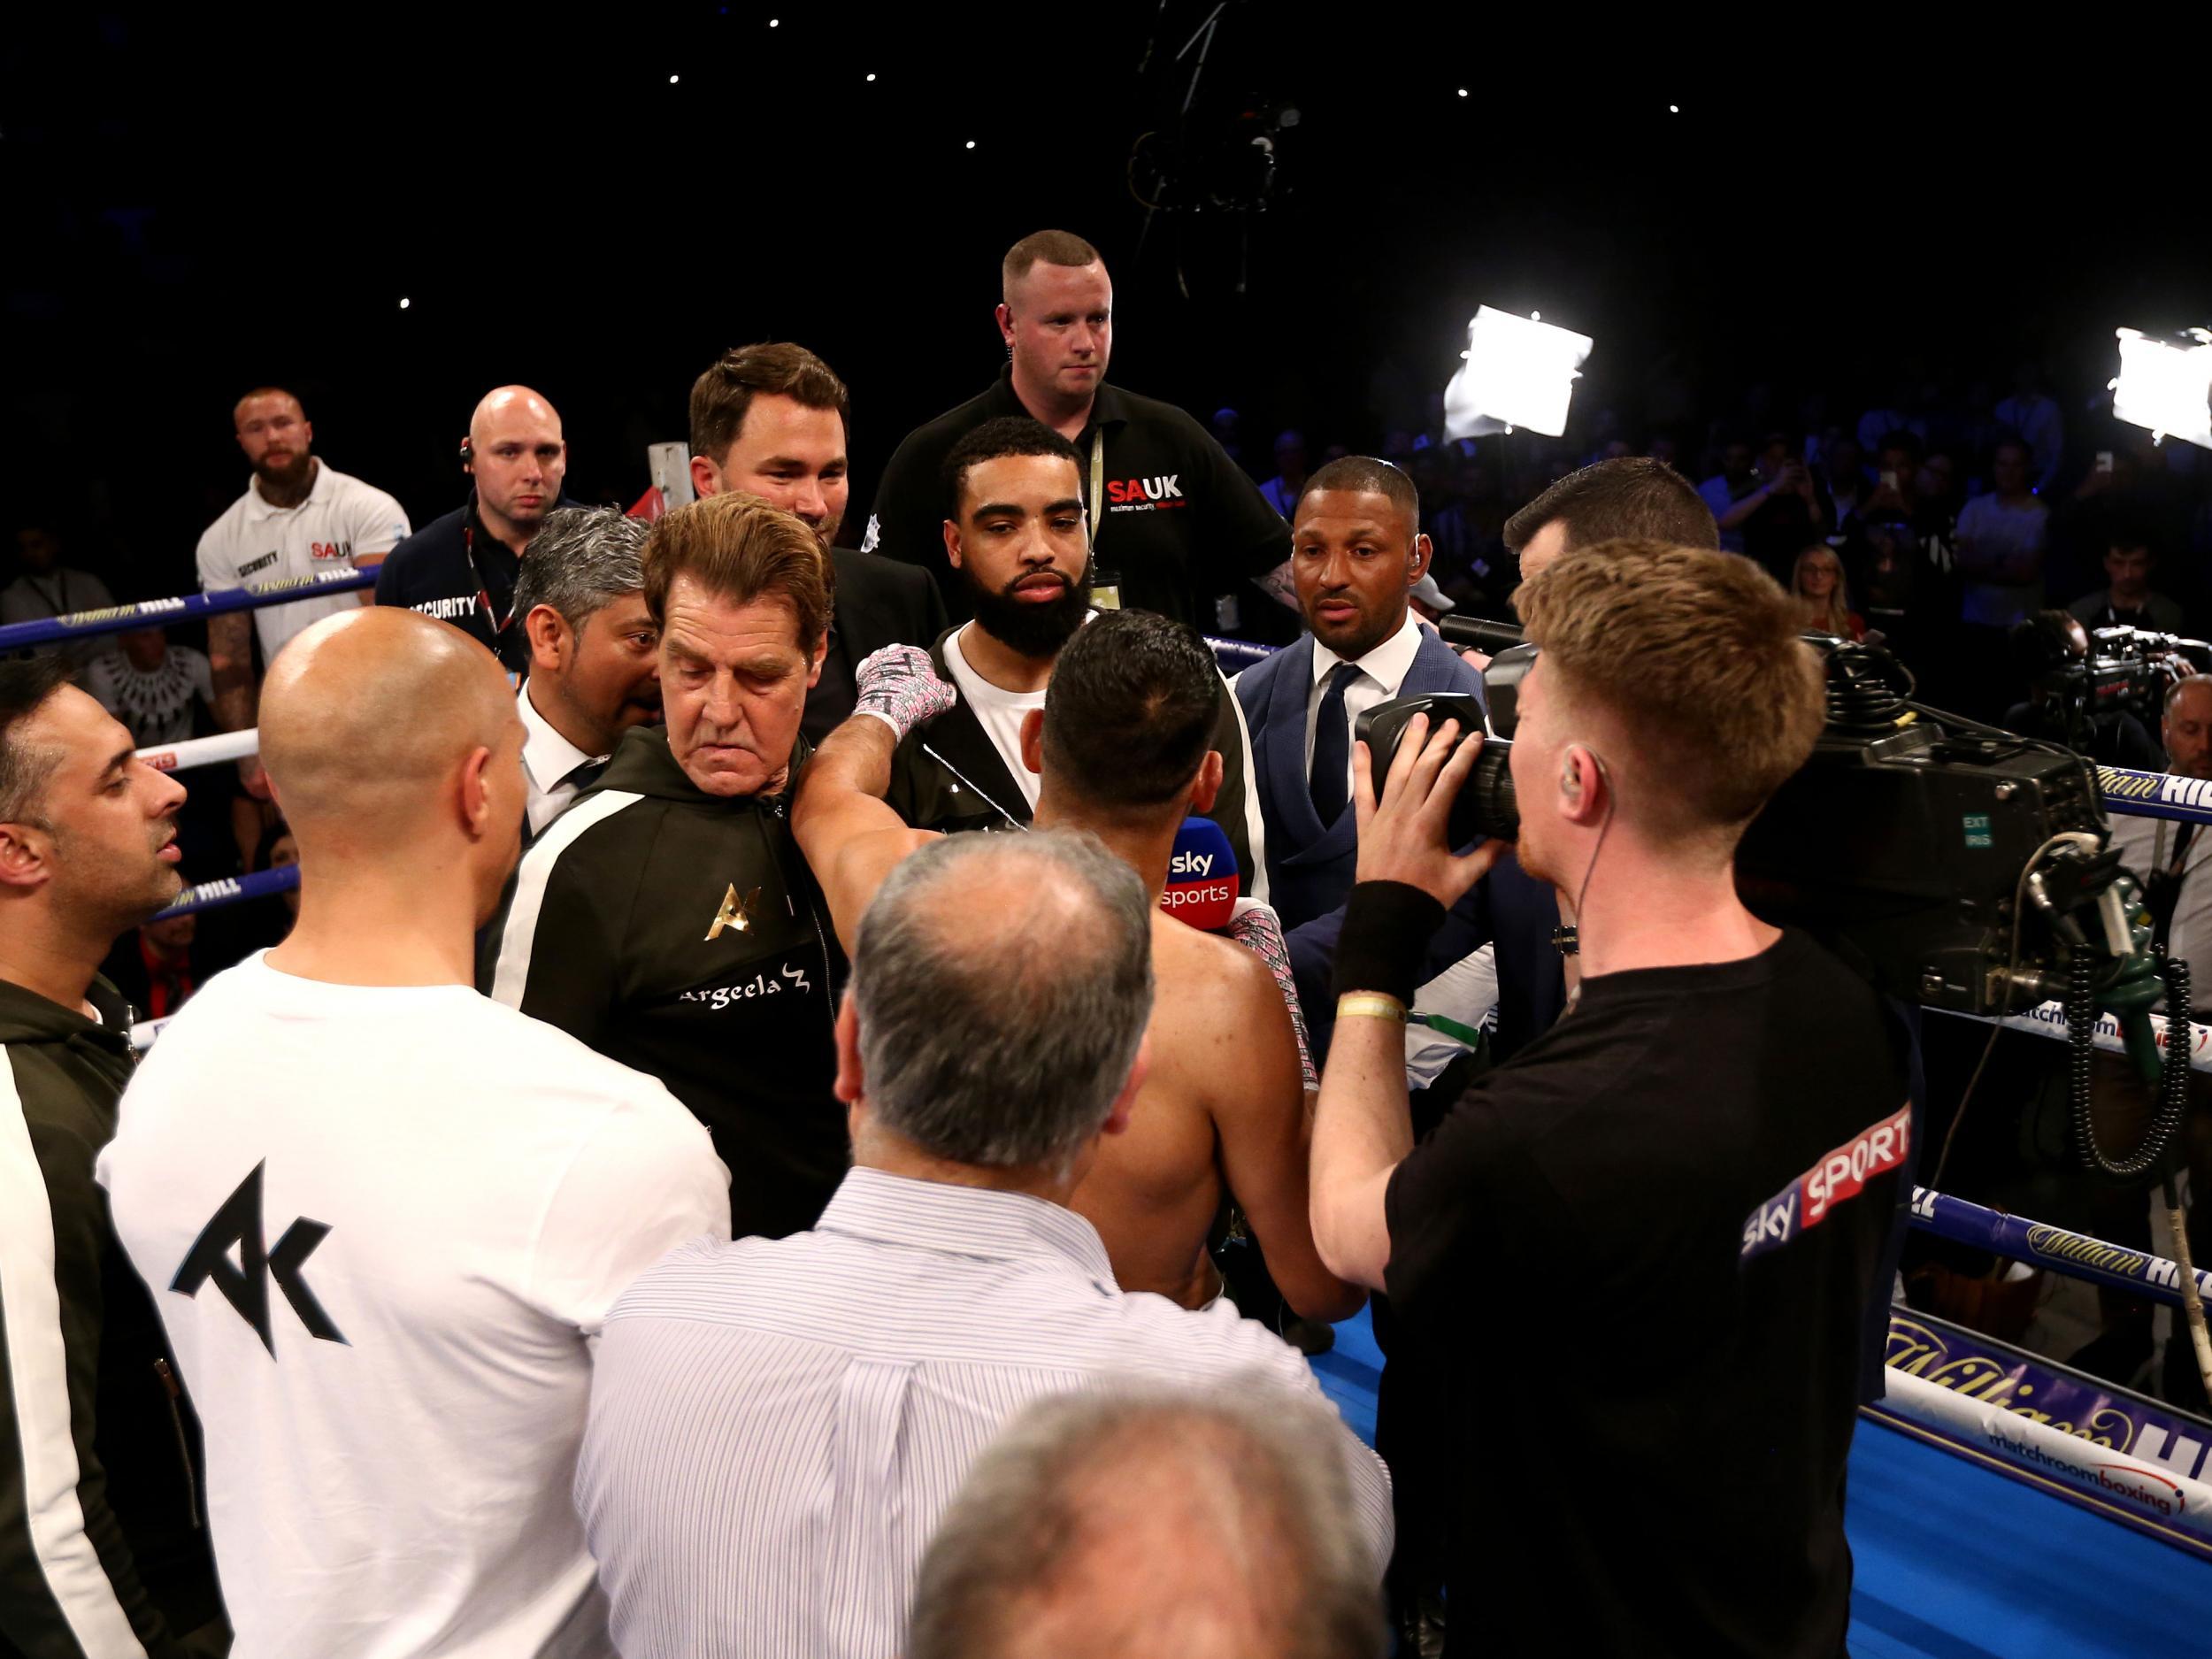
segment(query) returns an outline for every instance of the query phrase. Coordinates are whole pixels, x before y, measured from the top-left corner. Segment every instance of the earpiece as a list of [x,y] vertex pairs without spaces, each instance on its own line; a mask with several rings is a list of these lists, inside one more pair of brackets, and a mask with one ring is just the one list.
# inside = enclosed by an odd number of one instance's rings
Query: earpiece
[[470,467],[472,462],[472,445],[470,437],[465,436],[460,443],[458,450],[458,460],[465,470]]

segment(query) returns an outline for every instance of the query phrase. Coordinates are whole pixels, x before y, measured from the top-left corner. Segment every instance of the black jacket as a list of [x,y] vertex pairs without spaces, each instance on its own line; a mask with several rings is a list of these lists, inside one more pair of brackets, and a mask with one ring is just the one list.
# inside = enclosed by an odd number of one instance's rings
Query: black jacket
[[[602,779],[551,823],[526,855],[506,905],[488,931],[496,943],[480,988],[523,1012],[559,1026],[601,1054],[661,1080],[707,1127],[730,1176],[733,1235],[783,1236],[812,1226],[850,1162],[845,1110],[833,1096],[835,1010],[844,970],[824,902],[788,826],[787,795],[722,798],[700,792],[673,758],[662,727],[639,727],[626,733]],[[801,740],[790,770],[795,788],[809,748]]]
[[[187,1650],[178,1638],[219,1620],[221,1611],[199,1498],[199,1437],[150,1296],[116,1240],[93,1162],[115,1131],[119,1098],[132,1072],[127,1008],[109,983],[96,979],[90,995],[99,1023],[12,983],[0,987],[0,1654],[66,1656],[114,1650],[96,1632],[128,1631],[157,1659],[209,1650],[202,1641]],[[72,1627],[95,1632],[89,1651]],[[35,1540],[33,1510],[46,1523]]]
[[[482,526],[473,488],[465,504],[428,523],[397,544],[380,566],[373,596],[376,604],[402,606],[452,624],[492,649],[511,674],[526,672],[529,646],[519,618],[512,617],[514,590],[519,572],[519,557]],[[586,503],[563,497],[555,504],[562,508],[583,507]]]
[[[946,832],[1015,828],[1029,825],[1033,813],[1026,796],[982,725],[963,698],[952,709],[910,732],[895,752],[887,803],[911,826]],[[1223,757],[1223,780],[1210,816],[1225,833],[1240,864],[1243,895],[1266,902],[1266,852],[1263,833],[1256,846],[1249,803],[1249,746],[1237,698],[1224,681],[1212,747]],[[947,629],[934,640],[930,654],[938,676],[949,685],[956,685],[947,660],[946,644],[956,629]]]
[[856,698],[855,673],[858,664],[875,650],[892,644],[917,644],[937,638],[947,628],[948,618],[940,591],[926,569],[843,547],[831,549],[835,580],[833,614],[829,644],[818,681],[808,695],[801,730],[809,742],[817,744],[852,714]]

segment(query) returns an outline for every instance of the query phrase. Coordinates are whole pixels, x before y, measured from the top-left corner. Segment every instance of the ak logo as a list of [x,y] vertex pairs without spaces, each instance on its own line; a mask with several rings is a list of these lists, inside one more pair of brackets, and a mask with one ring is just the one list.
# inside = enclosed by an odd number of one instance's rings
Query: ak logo
[[733,883],[729,885],[726,894],[704,937],[704,941],[713,941],[728,927],[741,933],[750,932],[753,908],[760,902],[762,888],[756,887],[741,897]]
[[[331,1229],[328,1225],[303,1217],[293,1220],[271,1251],[265,1244],[262,1192],[264,1164],[257,1164],[214,1214],[188,1252],[169,1288],[192,1298],[209,1280],[254,1331],[273,1357],[274,1354],[269,1305],[269,1283],[273,1279],[301,1323],[316,1339],[347,1343],[303,1279],[304,1263]],[[228,1255],[233,1245],[238,1246],[239,1262],[234,1266]]]

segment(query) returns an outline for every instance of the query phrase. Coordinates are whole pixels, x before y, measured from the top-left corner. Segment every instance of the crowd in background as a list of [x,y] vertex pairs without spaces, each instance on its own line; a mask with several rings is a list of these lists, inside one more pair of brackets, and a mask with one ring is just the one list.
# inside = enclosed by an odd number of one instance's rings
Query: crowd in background
[[[1277,431],[1263,413],[1225,405],[1204,417],[1214,436],[1287,518],[1310,472],[1365,438],[1416,481],[1440,593],[1463,613],[1508,619],[1519,571],[1503,534],[1512,512],[1576,468],[1612,456],[1643,455],[1664,461],[1694,482],[1722,525],[1724,546],[1753,557],[1801,599],[1809,628],[1885,643],[1913,670],[1927,700],[1987,721],[2018,713],[2064,644],[2013,637],[2036,613],[2068,612],[2089,629],[2123,624],[2195,638],[2212,629],[2212,465],[2187,443],[2161,442],[2111,417],[2108,392],[2054,387],[2025,363],[2009,379],[1939,380],[1909,365],[1881,396],[1855,400],[1756,383],[1720,410],[1692,413],[1663,382],[1646,396],[1643,411],[1581,403],[1560,439],[1527,432],[1455,442],[1442,435],[1441,392],[1425,396],[1388,365],[1376,372],[1366,410],[1336,411]],[[197,629],[147,627],[71,644],[82,683],[149,746],[218,729],[208,665]],[[14,526],[0,619],[13,622],[192,590],[192,570],[180,556],[157,572],[115,571],[65,514],[51,511]],[[200,881],[284,862],[280,826],[264,811],[238,825],[228,803],[196,790],[187,836],[188,876]],[[250,926],[210,924],[200,939],[142,940],[142,968],[118,957],[129,980],[189,963],[186,986],[282,931],[281,904],[266,901]],[[1278,642],[1287,619],[1249,590],[1217,599],[1211,630]],[[2140,748],[2099,757],[2154,765],[2160,757]],[[406,503],[419,524],[448,503]]]

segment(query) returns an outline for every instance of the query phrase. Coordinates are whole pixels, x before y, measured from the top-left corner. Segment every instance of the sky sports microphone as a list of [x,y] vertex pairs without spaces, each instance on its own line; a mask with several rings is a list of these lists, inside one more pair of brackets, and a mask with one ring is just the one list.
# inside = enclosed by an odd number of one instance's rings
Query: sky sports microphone
[[1167,881],[1159,903],[1167,914],[1202,931],[1214,932],[1229,926],[1240,889],[1240,870],[1225,833],[1211,819],[1194,816],[1187,818],[1176,832]]

